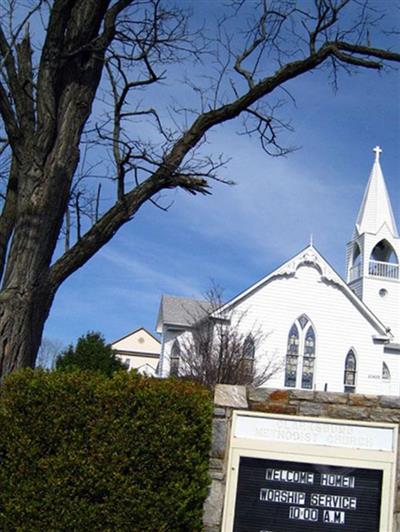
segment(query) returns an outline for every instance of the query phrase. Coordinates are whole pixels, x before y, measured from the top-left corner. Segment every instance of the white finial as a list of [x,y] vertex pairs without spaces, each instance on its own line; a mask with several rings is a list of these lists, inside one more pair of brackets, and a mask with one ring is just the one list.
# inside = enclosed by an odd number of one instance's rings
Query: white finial
[[310,233],[310,244],[308,245],[313,246],[313,233]]
[[379,157],[382,152],[382,149],[378,146],[376,146],[373,150],[375,153],[375,161],[378,162],[379,162]]

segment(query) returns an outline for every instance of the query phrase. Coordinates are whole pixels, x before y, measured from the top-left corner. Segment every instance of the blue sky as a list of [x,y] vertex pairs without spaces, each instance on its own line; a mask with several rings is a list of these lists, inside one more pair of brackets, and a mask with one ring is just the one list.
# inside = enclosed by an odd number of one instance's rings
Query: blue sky
[[[209,286],[211,278],[223,288],[226,298],[233,297],[306,246],[312,232],[315,246],[338,272],[344,276],[345,245],[350,238],[374,157],[372,148],[378,144],[382,147],[381,163],[398,226],[400,226],[400,73],[393,71],[381,74],[371,71],[341,77],[337,94],[333,91],[324,72],[309,74],[291,83],[289,88],[297,101],[285,110],[296,131],[285,135],[286,143],[300,148],[284,158],[270,158],[262,151],[257,140],[236,134],[237,124],[231,123],[219,128],[209,136],[207,149],[214,153],[223,152],[230,160],[221,173],[238,184],[232,186],[214,183],[212,197],[192,196],[180,191],[169,191],[165,199],[174,203],[166,213],[148,203],[100,253],[64,283],[57,295],[45,329],[45,337],[68,344],[89,330],[100,330],[110,342],[141,326],[154,331],[160,297],[165,293],[199,298]],[[184,88],[176,87],[175,97],[184,97]]]

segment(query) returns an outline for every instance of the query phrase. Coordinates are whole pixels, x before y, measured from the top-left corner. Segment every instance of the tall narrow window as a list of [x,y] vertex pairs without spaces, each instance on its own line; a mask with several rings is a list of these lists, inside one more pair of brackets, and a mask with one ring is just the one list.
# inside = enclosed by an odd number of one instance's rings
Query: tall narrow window
[[173,376],[178,376],[179,372],[180,352],[180,345],[178,339],[175,339],[171,350],[170,361],[170,375]]
[[287,350],[286,359],[285,386],[290,387],[295,387],[297,378],[297,370],[299,351],[299,331],[297,326],[294,323],[289,332]]
[[314,328],[308,317],[303,313],[294,323],[291,328],[289,333],[286,357],[285,386],[307,389],[313,389],[314,385],[315,364],[316,350],[316,337]]
[[355,392],[356,382],[356,358],[353,350],[350,350],[347,355],[345,360],[344,381],[344,392]]
[[305,389],[313,389],[314,374],[315,352],[315,336],[313,327],[310,325],[306,331],[304,343],[303,361],[302,376],[301,387]]
[[388,380],[389,382],[391,378],[390,371],[386,363],[384,362],[383,361],[382,368],[382,379],[387,382]]
[[253,337],[250,333],[245,339],[243,345],[243,371],[247,380],[251,379],[253,375],[254,368],[255,348],[255,342]]

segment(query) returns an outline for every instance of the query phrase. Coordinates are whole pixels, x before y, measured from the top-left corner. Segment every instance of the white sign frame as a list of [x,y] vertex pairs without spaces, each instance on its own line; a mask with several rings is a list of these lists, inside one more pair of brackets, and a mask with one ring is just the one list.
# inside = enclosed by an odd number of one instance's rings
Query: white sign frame
[[[299,416],[293,416],[244,411],[234,411],[232,419],[224,508],[221,532],[232,532],[234,520],[240,457],[250,457],[281,461],[289,461],[381,470],[383,473],[379,532],[387,532],[392,530],[393,524],[394,500],[396,481],[397,447],[398,443],[398,428],[397,424],[368,422]],[[275,428],[280,421],[283,427],[295,427],[303,436],[310,433],[310,437],[289,437],[285,440],[283,432],[278,438],[276,432],[272,439],[268,439],[268,429]],[[337,434],[349,436],[349,440],[339,438],[339,443],[318,437],[319,434],[332,434],[335,430]],[[354,430],[363,435],[359,440],[360,445],[352,447]],[[257,432],[257,426],[262,430]]]

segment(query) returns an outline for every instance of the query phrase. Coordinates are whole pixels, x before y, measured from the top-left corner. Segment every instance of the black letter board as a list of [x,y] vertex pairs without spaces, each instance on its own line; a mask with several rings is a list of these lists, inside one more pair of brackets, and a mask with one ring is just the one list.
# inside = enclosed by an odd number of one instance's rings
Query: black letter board
[[240,457],[234,524],[233,532],[300,532],[304,531],[329,532],[351,531],[356,532],[379,532],[382,478],[382,470],[377,470],[273,460],[245,457]]

